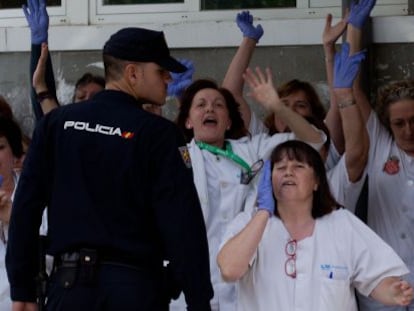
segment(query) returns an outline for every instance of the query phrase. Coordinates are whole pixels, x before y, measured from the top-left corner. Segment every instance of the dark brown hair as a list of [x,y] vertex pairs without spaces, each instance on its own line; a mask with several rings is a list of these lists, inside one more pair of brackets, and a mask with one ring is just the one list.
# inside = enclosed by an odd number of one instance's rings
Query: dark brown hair
[[[302,91],[304,92],[307,100],[311,108],[312,117],[316,118],[314,119],[324,120],[326,113],[325,109],[314,87],[310,83],[296,79],[293,79],[284,84],[279,87],[277,91],[280,98],[285,97],[297,92]],[[273,135],[273,134],[278,132],[274,124],[274,113],[272,113],[266,117],[264,121],[265,126],[269,129],[269,134]]]
[[[273,151],[271,155],[271,167],[273,171],[274,163],[280,162],[285,156],[290,160],[295,160],[307,164],[312,167],[316,178],[318,182],[318,189],[313,193],[312,216],[314,218],[318,218],[330,213],[335,209],[336,209],[342,206],[336,201],[331,192],[327,178],[324,163],[319,153],[309,145],[303,142],[296,140],[291,140],[278,145]],[[275,215],[278,216],[277,209],[275,209]]]
[[11,108],[9,104],[4,97],[0,95],[0,115],[9,118],[13,118],[13,113]]
[[0,136],[6,138],[12,150],[13,155],[17,158],[19,158],[23,155],[22,134],[21,130],[17,122],[10,118],[4,116],[0,116]]
[[181,97],[179,110],[176,122],[178,126],[182,131],[188,143],[194,136],[193,129],[187,129],[185,125],[187,120],[192,103],[195,96],[199,91],[207,88],[216,90],[224,97],[226,105],[229,112],[229,117],[231,121],[231,128],[225,132],[225,138],[230,139],[237,139],[242,137],[248,135],[248,130],[245,128],[244,123],[239,110],[239,105],[234,98],[230,91],[224,88],[219,87],[216,82],[208,79],[200,79],[195,81],[186,88]]

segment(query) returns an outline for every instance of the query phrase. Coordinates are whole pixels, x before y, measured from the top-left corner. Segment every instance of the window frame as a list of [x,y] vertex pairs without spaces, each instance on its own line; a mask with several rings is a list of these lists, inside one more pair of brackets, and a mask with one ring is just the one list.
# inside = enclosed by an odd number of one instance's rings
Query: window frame
[[[199,11],[198,6],[199,0],[186,0],[187,11],[150,13],[146,12],[134,13],[116,13],[97,14],[97,4],[99,0],[62,0],[62,6],[48,8],[50,19],[49,38],[51,50],[71,51],[88,50],[100,50],[107,39],[111,34],[123,27],[134,26],[161,30],[165,32],[169,46],[173,48],[197,48],[234,47],[240,45],[240,32],[234,20],[238,10]],[[329,13],[333,14],[335,23],[341,15],[341,7],[311,8],[307,7],[308,0],[297,0],[297,8],[281,9],[260,9],[250,10],[255,17],[255,24],[261,23],[265,30],[265,34],[260,41],[260,46],[302,45],[321,44],[321,33],[325,23],[325,16]],[[30,51],[30,31],[21,9],[13,9],[0,15],[0,51]],[[389,0],[377,0],[377,4],[372,13],[374,24],[377,20],[378,29],[388,28],[382,25],[383,21],[387,21],[387,17],[395,17],[398,25],[404,29],[404,33],[397,32],[393,24],[387,24],[390,29],[376,34],[374,39],[383,42],[395,42],[402,38],[412,42],[411,36],[407,34],[410,24],[406,24],[413,17],[408,15],[408,0],[403,4],[386,4]]]

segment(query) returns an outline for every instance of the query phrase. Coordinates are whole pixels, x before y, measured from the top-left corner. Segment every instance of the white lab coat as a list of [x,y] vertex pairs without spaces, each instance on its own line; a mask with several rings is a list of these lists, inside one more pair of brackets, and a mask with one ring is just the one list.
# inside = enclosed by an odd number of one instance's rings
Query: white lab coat
[[[265,311],[272,310],[295,311],[303,310],[310,311],[357,311],[354,287],[364,295],[369,295],[383,278],[389,276],[400,276],[408,273],[408,269],[395,252],[381,239],[355,216],[345,209],[341,209],[317,219],[312,236],[298,241],[296,253],[296,271],[297,275],[295,279],[287,275],[285,271],[285,263],[288,258],[285,252],[286,243],[291,239],[288,232],[279,218],[273,216],[269,220],[255,254],[251,260],[249,269],[239,281],[238,311]],[[240,214],[230,225],[223,239],[223,245],[245,227],[252,217],[252,212],[245,212]]]

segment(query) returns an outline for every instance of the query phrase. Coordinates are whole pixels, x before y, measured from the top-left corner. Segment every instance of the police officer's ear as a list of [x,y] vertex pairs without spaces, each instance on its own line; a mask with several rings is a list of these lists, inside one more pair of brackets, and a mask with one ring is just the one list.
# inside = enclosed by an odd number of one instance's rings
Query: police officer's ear
[[141,64],[137,63],[128,63],[125,67],[124,72],[124,76],[127,81],[131,84],[134,85],[138,83],[141,79],[143,72],[143,68]]

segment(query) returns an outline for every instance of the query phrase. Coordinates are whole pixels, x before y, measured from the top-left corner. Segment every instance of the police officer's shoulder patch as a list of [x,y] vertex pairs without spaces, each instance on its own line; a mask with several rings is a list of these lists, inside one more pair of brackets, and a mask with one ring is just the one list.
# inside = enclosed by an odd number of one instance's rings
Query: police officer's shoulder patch
[[190,155],[188,150],[187,146],[182,146],[178,148],[185,165],[186,165],[187,168],[191,168],[192,166]]

